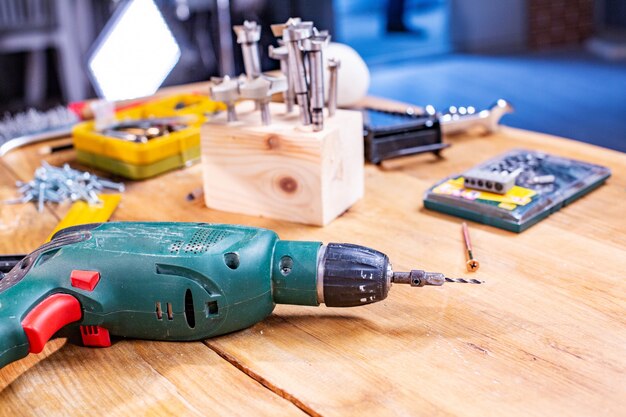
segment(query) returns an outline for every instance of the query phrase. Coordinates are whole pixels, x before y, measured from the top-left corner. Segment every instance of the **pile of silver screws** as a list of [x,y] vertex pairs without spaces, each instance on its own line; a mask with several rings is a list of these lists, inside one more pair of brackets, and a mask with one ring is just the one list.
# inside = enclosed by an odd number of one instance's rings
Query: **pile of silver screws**
[[69,200],[73,202],[78,201],[84,201],[91,205],[102,204],[99,193],[105,190],[114,190],[118,192],[123,192],[125,188],[123,183],[118,183],[101,178],[89,172],[84,172],[73,169],[66,163],[62,168],[53,166],[44,161],[41,167],[37,168],[33,179],[28,182],[17,181],[16,186],[21,195],[19,198],[4,201],[5,204],[17,204],[31,202],[36,202],[39,212],[43,212],[44,204],[48,202],[59,203]]

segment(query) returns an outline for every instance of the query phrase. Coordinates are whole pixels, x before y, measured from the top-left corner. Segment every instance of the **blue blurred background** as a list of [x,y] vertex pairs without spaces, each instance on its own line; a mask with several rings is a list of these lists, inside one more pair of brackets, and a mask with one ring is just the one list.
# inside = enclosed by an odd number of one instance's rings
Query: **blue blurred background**
[[[155,0],[181,49],[181,58],[163,85],[171,85],[205,80],[228,69],[219,29],[220,19],[219,6],[226,7],[228,23],[239,24],[245,19],[259,21],[264,27],[262,42],[263,70],[272,69],[277,64],[266,57],[267,45],[275,42],[268,25],[296,16],[313,20],[320,29],[330,29],[334,40],[345,43],[355,48],[368,64],[371,74],[370,94],[422,105],[431,104],[442,110],[451,105],[485,107],[503,97],[515,105],[516,112],[502,120],[505,124],[571,138],[626,152],[626,1],[619,0],[315,0]],[[46,108],[56,104],[96,96],[85,72],[85,62],[110,18],[130,0],[0,0],[0,111],[18,111],[28,107]],[[235,71],[241,72],[241,57],[237,48],[229,54]],[[25,5],[38,12],[33,18]]]
[[389,3],[363,0],[340,0],[335,2],[337,34],[340,39],[354,47],[366,59],[372,75],[370,93],[416,104],[432,104],[437,108],[458,105],[488,106],[498,98],[505,98],[515,104],[516,112],[504,118],[504,124],[572,138],[626,152],[626,11],[626,1],[612,1],[442,0],[416,0],[403,2],[402,28],[389,28]]

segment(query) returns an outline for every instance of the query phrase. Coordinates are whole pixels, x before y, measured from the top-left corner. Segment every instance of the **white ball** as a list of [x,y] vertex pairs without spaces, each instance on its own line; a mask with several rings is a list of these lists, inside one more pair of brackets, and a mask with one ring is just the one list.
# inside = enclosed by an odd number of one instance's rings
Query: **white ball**
[[366,96],[370,82],[370,75],[366,63],[354,49],[347,45],[333,42],[328,45],[323,51],[324,61],[324,74],[325,94],[328,98],[329,80],[329,72],[327,68],[327,63],[328,59],[333,58],[341,60],[338,72],[338,107],[349,106],[354,104]]

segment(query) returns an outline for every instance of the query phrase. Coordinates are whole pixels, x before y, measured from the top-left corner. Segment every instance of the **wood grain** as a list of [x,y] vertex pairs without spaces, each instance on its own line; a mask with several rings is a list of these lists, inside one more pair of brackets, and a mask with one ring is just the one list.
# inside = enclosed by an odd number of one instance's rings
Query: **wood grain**
[[324,130],[314,133],[309,126],[301,126],[296,112],[285,114],[283,104],[271,103],[272,125],[261,126],[259,111],[254,111],[253,102],[244,102],[237,106],[238,121],[227,123],[224,113],[215,117],[201,128],[205,199],[207,206],[216,209],[322,226],[327,224],[354,204],[363,194],[363,162],[362,119],[360,112],[338,110],[335,116],[326,120]]
[[[536,149],[609,166],[614,173],[607,184],[519,235],[476,223],[469,223],[475,254],[482,268],[471,276],[485,281],[484,285],[447,284],[440,288],[409,288],[394,285],[387,300],[361,308],[345,309],[279,306],[269,319],[246,330],[199,343],[180,344],[122,340],[109,349],[85,349],[57,341],[48,346],[44,357],[31,357],[0,370],[0,414],[104,414],[189,415],[202,414],[279,415],[304,412],[324,416],[346,415],[583,416],[595,415],[622,416],[626,407],[626,279],[626,221],[623,202],[626,195],[626,155],[593,146],[506,127],[495,135],[446,138],[453,143],[441,160],[427,154],[384,163],[382,167],[365,166],[365,197],[327,227],[321,228],[207,209],[201,200],[185,201],[185,195],[203,184],[200,165],[142,182],[129,183],[114,220],[165,220],[239,223],[274,229],[284,238],[358,243],[389,253],[395,269],[420,268],[444,272],[450,276],[467,276],[459,219],[422,208],[422,193],[436,181],[512,148]],[[24,164],[8,171],[6,158],[0,184],[5,193],[11,186],[5,175],[30,175],[37,162],[36,148],[27,148],[8,155]],[[33,235],[51,221],[35,215],[32,206],[10,208]],[[35,244],[7,238],[0,240],[0,252],[10,252]],[[71,160],[73,152],[68,152],[56,161]],[[97,409],[96,403],[111,407]]]
[[[108,349],[88,349],[56,340],[48,345],[42,355],[29,357],[17,363],[10,364],[0,372],[0,416],[33,415],[103,415],[114,416],[147,415],[161,416],[180,415],[204,416],[209,415],[226,415],[245,416],[258,414],[300,416],[306,415],[290,402],[269,391],[239,371],[201,343],[180,343],[119,341]],[[246,400],[254,397],[254,402]]]
[[[625,248],[603,240],[596,230],[589,238],[546,221],[519,235],[472,224],[475,252],[482,265],[480,271],[472,276],[487,281],[483,286],[448,285],[433,289],[393,288],[388,300],[366,308],[349,310],[309,309],[280,306],[272,318],[249,331],[263,331],[271,341],[254,350],[245,332],[209,341],[282,389],[291,389],[292,394],[324,416],[352,414],[366,415],[398,415],[596,415],[600,409],[604,415],[619,415],[624,410],[626,325],[624,315],[626,287],[622,279]],[[397,269],[416,267],[445,272],[452,276],[465,275],[459,220],[416,210],[427,183],[400,174],[385,178],[368,169],[368,190],[377,189],[359,205],[324,231],[324,240],[344,240],[349,232],[351,241],[372,246],[390,254]],[[272,366],[277,360],[289,362],[289,373]],[[408,189],[412,192],[405,199],[396,198]],[[377,208],[371,212],[359,210],[364,206]],[[591,195],[579,203],[590,204]],[[306,377],[306,385],[296,382]]]

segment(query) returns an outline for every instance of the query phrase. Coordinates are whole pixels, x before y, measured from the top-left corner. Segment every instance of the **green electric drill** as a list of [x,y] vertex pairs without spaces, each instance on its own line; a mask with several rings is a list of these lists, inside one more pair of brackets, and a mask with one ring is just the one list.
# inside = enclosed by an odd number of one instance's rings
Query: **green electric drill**
[[47,243],[25,257],[0,279],[0,367],[24,357],[29,353],[39,353],[50,338],[63,328],[79,332],[85,346],[110,346],[110,336],[158,340],[185,341],[200,340],[246,328],[262,320],[272,312],[276,303],[317,306],[322,303],[332,307],[359,306],[383,300],[394,282],[413,286],[442,285],[446,280],[455,281],[440,274],[421,271],[393,272],[387,256],[380,252],[358,245],[282,240],[270,230],[242,226],[195,223],[112,222],[77,226],[61,230]]

